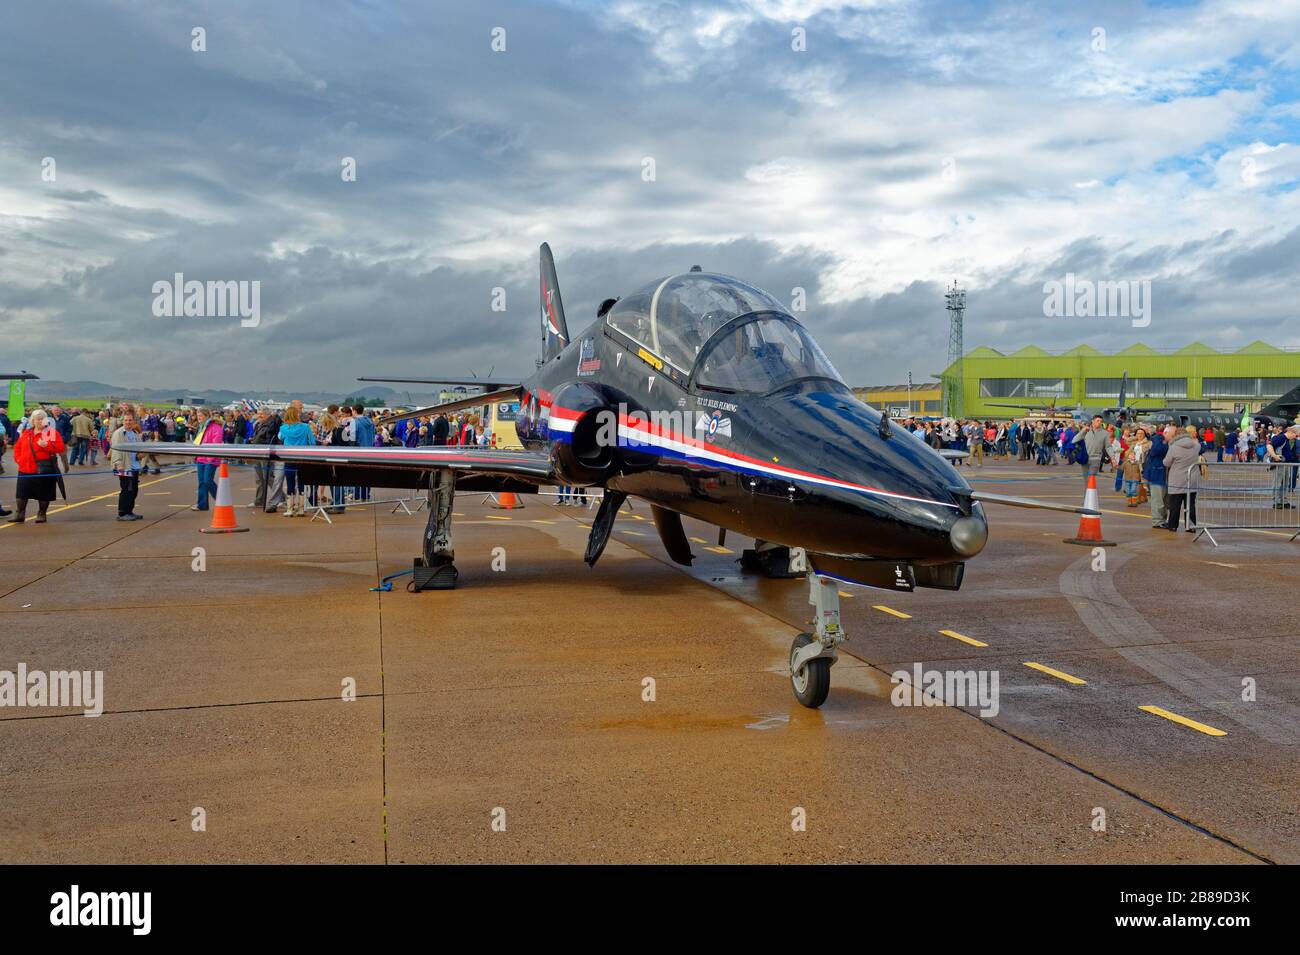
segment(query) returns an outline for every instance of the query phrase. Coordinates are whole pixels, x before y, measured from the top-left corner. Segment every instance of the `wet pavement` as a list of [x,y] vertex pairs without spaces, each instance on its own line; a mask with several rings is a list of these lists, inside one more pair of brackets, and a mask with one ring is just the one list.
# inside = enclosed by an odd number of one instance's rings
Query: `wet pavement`
[[[409,569],[425,519],[385,506],[350,511],[331,524],[237,509],[247,535],[199,535],[207,515],[192,513],[193,473],[168,471],[143,481],[137,524],[116,523],[112,475],[69,476],[70,508],[55,504],[49,524],[0,528],[0,669],[104,671],[104,715],[90,719],[71,708],[0,707],[0,862],[469,862],[474,861],[1217,862],[1300,861],[1300,641],[1287,603],[1297,581],[1296,547],[1281,536],[1239,531],[1210,542],[1151,530],[1149,519],[1103,488],[1106,569],[1095,569],[1092,550],[1061,543],[1076,530],[1072,515],[989,506],[990,545],[969,564],[961,592],[894,593],[845,586],[842,607],[850,638],[821,711],[794,702],[785,668],[789,644],[810,618],[806,583],[741,575],[736,560],[745,541],[687,521],[697,559],[690,569],[668,562],[644,504],[624,512],[597,568],[581,563],[591,511],[525,498],[524,510],[498,511],[481,494],[457,496],[457,591],[372,593],[380,577]],[[998,713],[981,717],[978,706],[902,707],[891,704],[891,672],[921,667],[998,674]],[[971,470],[976,488],[1063,501],[1083,498],[1077,472],[999,464]],[[235,500],[251,499],[249,471],[235,472]],[[0,500],[10,503],[12,482],[0,477]],[[1243,700],[1243,681],[1254,681],[1255,701]]]

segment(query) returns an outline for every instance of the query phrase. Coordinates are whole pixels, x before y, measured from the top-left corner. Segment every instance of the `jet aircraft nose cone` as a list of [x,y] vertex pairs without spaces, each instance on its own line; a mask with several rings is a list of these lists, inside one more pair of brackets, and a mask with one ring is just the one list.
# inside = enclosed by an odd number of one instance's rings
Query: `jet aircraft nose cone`
[[968,558],[977,555],[984,547],[987,541],[988,533],[987,523],[980,517],[975,515],[968,515],[960,518],[954,523],[949,532],[950,540],[953,548],[960,556]]

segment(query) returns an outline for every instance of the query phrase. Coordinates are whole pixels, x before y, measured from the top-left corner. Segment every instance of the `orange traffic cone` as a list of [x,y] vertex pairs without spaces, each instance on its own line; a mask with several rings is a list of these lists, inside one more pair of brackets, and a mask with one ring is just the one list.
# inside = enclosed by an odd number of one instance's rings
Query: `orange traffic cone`
[[493,506],[499,509],[523,509],[524,505],[519,500],[517,495],[513,492],[503,492],[498,495],[498,500]]
[[[1076,538],[1064,539],[1064,542],[1089,546],[1115,546],[1114,542],[1103,540],[1100,515],[1095,516],[1081,515]],[[1083,507],[1095,511],[1100,511],[1098,494],[1095,474],[1089,473]]]
[[227,533],[246,532],[250,528],[237,526],[234,509],[227,464],[223,459],[220,465],[212,524],[209,528],[201,528],[200,533]]

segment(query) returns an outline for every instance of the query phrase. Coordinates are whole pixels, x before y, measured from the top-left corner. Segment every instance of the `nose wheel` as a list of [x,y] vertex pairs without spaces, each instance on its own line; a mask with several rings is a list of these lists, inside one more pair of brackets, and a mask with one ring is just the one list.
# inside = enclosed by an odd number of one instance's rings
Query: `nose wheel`
[[830,687],[830,670],[837,658],[837,648],[846,638],[840,620],[838,584],[832,579],[815,574],[809,567],[806,554],[800,549],[791,549],[791,570],[798,569],[806,573],[810,589],[809,603],[815,607],[815,632],[797,634],[791,646],[789,664],[792,689],[797,700],[805,707],[818,708],[826,701]]
[[[803,706],[816,709],[826,701],[830,687],[830,670],[833,660],[823,657],[813,658],[801,664],[797,663],[801,650],[817,643],[816,639],[811,633],[800,633],[793,641],[790,654],[791,682],[795,697]],[[821,649],[818,643],[817,650]]]

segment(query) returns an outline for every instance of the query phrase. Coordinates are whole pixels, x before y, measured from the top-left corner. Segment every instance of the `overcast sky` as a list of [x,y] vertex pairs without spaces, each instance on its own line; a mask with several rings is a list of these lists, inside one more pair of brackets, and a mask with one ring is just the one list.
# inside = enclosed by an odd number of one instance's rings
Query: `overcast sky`
[[[357,374],[527,373],[538,353],[536,253],[543,239],[553,246],[571,331],[586,325],[599,301],[694,264],[739,276],[789,302],[795,286],[808,291],[804,321],[852,385],[928,378],[946,364],[945,286],[954,279],[968,289],[966,347],[1182,345],[1196,339],[1227,349],[1258,339],[1300,346],[1300,0],[1132,3],[934,2],[527,0],[511,3],[220,0],[210,3],[19,1],[6,5],[0,50],[0,369],[147,387],[350,390]],[[1086,281],[1151,281],[1150,327],[1122,318],[1046,318],[1042,284],[1072,272]],[[220,317],[155,317],[153,284],[182,272],[187,279],[261,282],[261,325]],[[356,159],[356,181],[343,179],[344,157]],[[506,311],[492,310],[495,288],[505,289]]]

